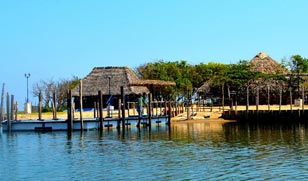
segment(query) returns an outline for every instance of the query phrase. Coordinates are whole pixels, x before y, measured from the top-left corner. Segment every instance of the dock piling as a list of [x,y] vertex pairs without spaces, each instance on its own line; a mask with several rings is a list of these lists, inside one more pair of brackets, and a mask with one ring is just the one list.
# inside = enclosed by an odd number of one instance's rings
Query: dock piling
[[72,111],[72,92],[70,89],[67,94],[67,107],[68,111],[67,112],[68,114],[67,119],[68,117],[67,122],[67,130],[68,132],[72,132],[73,130],[73,126]]
[[103,110],[103,104],[102,106],[103,102],[102,93],[101,91],[98,91],[98,95],[99,103],[98,102],[99,106],[98,105],[99,109],[99,128],[102,133],[103,130],[103,113],[102,108]]
[[6,114],[7,122],[7,126],[9,132],[11,130],[11,126],[10,113],[10,96],[8,92],[7,94],[7,116]]
[[80,80],[79,89],[79,96],[80,100],[79,98],[80,104],[80,129],[82,130],[84,129],[83,116],[83,91],[82,89],[83,85],[82,80]]
[[122,85],[120,89],[121,89],[121,101],[122,105],[121,103],[122,115],[122,120],[121,118],[122,122],[122,129],[124,133],[125,129],[125,101],[124,88]]
[[38,114],[38,120],[42,120],[42,94],[43,93],[39,92],[39,99],[38,112],[39,116]]

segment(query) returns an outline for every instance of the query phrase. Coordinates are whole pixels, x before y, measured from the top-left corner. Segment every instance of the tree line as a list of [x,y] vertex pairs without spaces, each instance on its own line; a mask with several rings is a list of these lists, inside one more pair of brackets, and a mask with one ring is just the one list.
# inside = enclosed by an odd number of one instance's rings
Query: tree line
[[[251,66],[247,60],[241,60],[233,64],[226,64],[214,62],[202,63],[195,65],[189,64],[186,60],[174,61],[167,61],[161,60],[154,62],[150,62],[139,66],[134,69],[135,73],[142,79],[149,79],[171,81],[175,82],[176,86],[162,89],[155,95],[170,99],[186,100],[186,98],[190,98],[197,93],[199,88],[206,82],[209,82],[211,86],[211,94],[215,96],[220,96],[226,92],[226,89],[237,91],[239,94],[245,92],[244,89],[250,82],[257,80],[267,80],[269,79],[280,80],[286,83],[291,89],[296,90],[299,86],[308,87],[308,79],[304,76],[298,76],[301,74],[308,73],[308,59],[298,55],[292,55],[289,60],[282,60],[279,64],[286,69],[289,70],[293,77],[289,78],[284,75],[278,74],[263,74],[265,73],[251,71]],[[34,96],[38,97],[40,93],[42,94],[44,111],[51,111],[52,103],[53,94],[55,93],[57,97],[57,111],[61,111],[66,109],[66,102],[67,90],[71,89],[79,84],[79,78],[75,76],[68,79],[62,79],[58,81],[52,80],[42,80],[34,84],[32,92]]]

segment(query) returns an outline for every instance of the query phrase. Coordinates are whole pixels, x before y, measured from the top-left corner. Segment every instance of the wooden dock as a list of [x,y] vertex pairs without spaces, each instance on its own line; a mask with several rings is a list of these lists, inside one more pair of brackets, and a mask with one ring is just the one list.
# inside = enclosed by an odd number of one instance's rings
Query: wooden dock
[[292,123],[293,122],[308,122],[308,109],[299,109],[297,110],[257,110],[259,111],[254,110],[250,110],[246,111],[247,110],[233,111],[229,110],[222,113],[222,118],[228,120],[235,120],[239,122],[278,122],[276,123],[282,122],[284,123],[288,122]]

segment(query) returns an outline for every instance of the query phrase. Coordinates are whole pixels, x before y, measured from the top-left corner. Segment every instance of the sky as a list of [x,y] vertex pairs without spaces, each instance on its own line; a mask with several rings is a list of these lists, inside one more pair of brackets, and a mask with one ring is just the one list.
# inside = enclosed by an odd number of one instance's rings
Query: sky
[[282,59],[288,59],[293,55],[298,54],[306,58],[308,57],[308,17],[308,0],[166,0],[48,0],[0,0],[0,84],[5,83],[5,92],[15,95],[15,100],[21,105],[25,103],[27,95],[27,80],[24,73],[30,73],[29,82],[29,91],[30,101],[36,105],[39,99],[32,96],[32,86],[42,80],[54,80],[69,79],[75,76],[83,79],[94,67],[115,66],[127,66],[133,69],[141,65],[159,60],[170,61],[184,60],[193,65],[211,62],[228,63],[236,63],[240,60],[251,60],[258,52],[264,52],[280,63]]

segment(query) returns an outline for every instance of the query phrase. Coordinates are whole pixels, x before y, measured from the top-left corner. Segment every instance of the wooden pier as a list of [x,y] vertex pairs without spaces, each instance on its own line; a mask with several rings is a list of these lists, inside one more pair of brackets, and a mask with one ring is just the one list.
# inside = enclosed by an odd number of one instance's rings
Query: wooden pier
[[288,109],[290,110],[241,110],[237,111],[233,110],[233,111],[229,110],[222,113],[222,118],[228,120],[235,120],[239,122],[260,122],[267,123],[272,122],[279,123],[279,122],[283,123],[306,122],[308,123],[308,109],[298,109],[292,110]]

